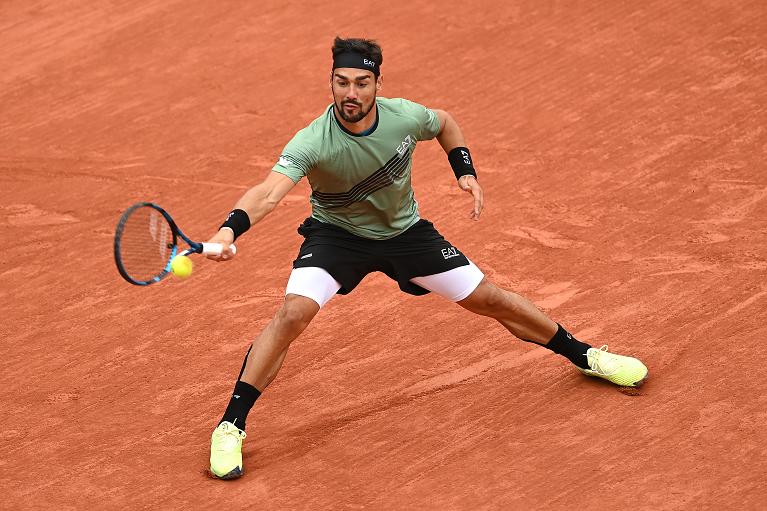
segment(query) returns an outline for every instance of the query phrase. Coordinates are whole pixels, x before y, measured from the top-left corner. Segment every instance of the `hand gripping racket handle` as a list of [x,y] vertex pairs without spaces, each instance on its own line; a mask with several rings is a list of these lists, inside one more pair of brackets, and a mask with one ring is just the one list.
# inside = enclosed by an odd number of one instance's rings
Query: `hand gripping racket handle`
[[[202,243],[202,255],[220,255],[223,249],[223,245],[219,243]],[[231,244],[230,247],[232,254],[236,254],[236,249],[235,245]]]

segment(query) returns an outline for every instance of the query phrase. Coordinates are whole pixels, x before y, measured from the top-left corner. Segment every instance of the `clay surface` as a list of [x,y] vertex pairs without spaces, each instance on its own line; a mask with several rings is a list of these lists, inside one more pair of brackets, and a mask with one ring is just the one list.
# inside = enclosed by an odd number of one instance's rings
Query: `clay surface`
[[[763,1],[595,1],[283,2],[5,0],[0,7],[0,336],[3,345],[0,428],[0,506],[4,509],[374,509],[453,510],[760,509],[767,500],[767,399],[760,389],[764,379],[765,308],[767,304],[767,8]],[[371,275],[350,295],[333,299],[291,349],[282,371],[249,417],[244,478],[228,483],[206,477],[210,433],[222,413],[248,345],[277,309],[301,238],[294,230],[309,213],[307,184],[298,185],[275,211],[240,240],[235,261],[217,264],[197,257],[193,277],[139,289],[120,279],[112,259],[112,236],[120,213],[134,202],[148,199],[165,207],[192,238],[208,239],[239,196],[268,173],[288,139],[329,105],[330,46],[334,35],[375,37],[384,47],[384,96],[403,97],[452,112],[467,136],[486,195],[486,210],[478,224],[469,220],[470,198],[458,189],[444,154],[435,141],[418,145],[413,180],[422,214],[497,283],[528,297],[585,341],[639,357],[650,367],[650,379],[640,391],[623,392],[608,383],[583,377],[563,358],[511,337],[501,326],[433,296],[408,297],[382,274]]]

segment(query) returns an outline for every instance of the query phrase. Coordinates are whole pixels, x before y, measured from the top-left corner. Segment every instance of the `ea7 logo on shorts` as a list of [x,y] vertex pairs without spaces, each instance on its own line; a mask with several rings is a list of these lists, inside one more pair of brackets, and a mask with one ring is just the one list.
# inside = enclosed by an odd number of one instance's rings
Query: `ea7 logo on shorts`
[[407,135],[396,149],[400,157],[404,157],[407,153],[408,149],[414,142],[413,138],[409,135]]
[[445,248],[441,250],[442,256],[443,254],[444,259],[448,259],[454,257],[456,257],[460,255],[455,247],[448,247],[450,248]]
[[283,155],[279,156],[278,165],[285,167],[289,167],[290,165],[290,161]]

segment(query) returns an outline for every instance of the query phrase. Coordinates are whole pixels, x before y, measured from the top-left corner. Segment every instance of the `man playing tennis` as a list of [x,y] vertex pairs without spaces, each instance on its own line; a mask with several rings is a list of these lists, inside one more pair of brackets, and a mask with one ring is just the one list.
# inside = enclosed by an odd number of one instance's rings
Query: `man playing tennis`
[[408,100],[377,97],[383,83],[379,71],[383,59],[381,49],[373,40],[336,38],[332,47],[333,63],[330,81],[334,101],[323,114],[294,136],[265,180],[245,193],[211,241],[224,244],[224,252],[214,260],[232,259],[229,244],[269,213],[303,176],[311,185],[312,214],[297,230],[305,238],[288,281],[282,307],[250,347],[227,408],[211,439],[210,471],[222,480],[240,477],[243,471],[241,450],[247,416],[255,401],[278,373],[291,342],[298,337],[326,302],[337,293],[349,294],[368,273],[379,271],[398,282],[401,291],[415,295],[436,293],[472,312],[496,319],[517,338],[540,345],[570,360],[585,374],[600,377],[622,386],[639,386],[648,374],[647,368],[636,358],[617,355],[581,342],[521,296],[493,285],[467,256],[441,236],[431,223],[420,218],[411,183],[412,154],[418,141],[436,138],[446,153],[460,188],[473,196],[472,220],[479,220],[483,205],[483,193],[460,129],[448,112],[426,108]]

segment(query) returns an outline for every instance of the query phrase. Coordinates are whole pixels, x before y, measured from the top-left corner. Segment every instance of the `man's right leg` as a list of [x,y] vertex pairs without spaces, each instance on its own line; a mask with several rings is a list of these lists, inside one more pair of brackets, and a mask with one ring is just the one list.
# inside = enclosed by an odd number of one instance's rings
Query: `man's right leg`
[[286,297],[282,306],[250,347],[228,406],[211,439],[210,469],[212,474],[224,480],[242,476],[241,444],[245,436],[245,420],[255,401],[276,376],[284,360],[291,342],[299,336],[321,308],[342,286],[325,271],[319,268],[301,268],[293,270],[286,291]]
[[310,298],[288,293],[282,306],[258,337],[253,343],[246,360],[244,368],[239,380],[245,382],[262,391],[271,383],[281,366],[291,342],[301,334],[320,309],[319,304]]

